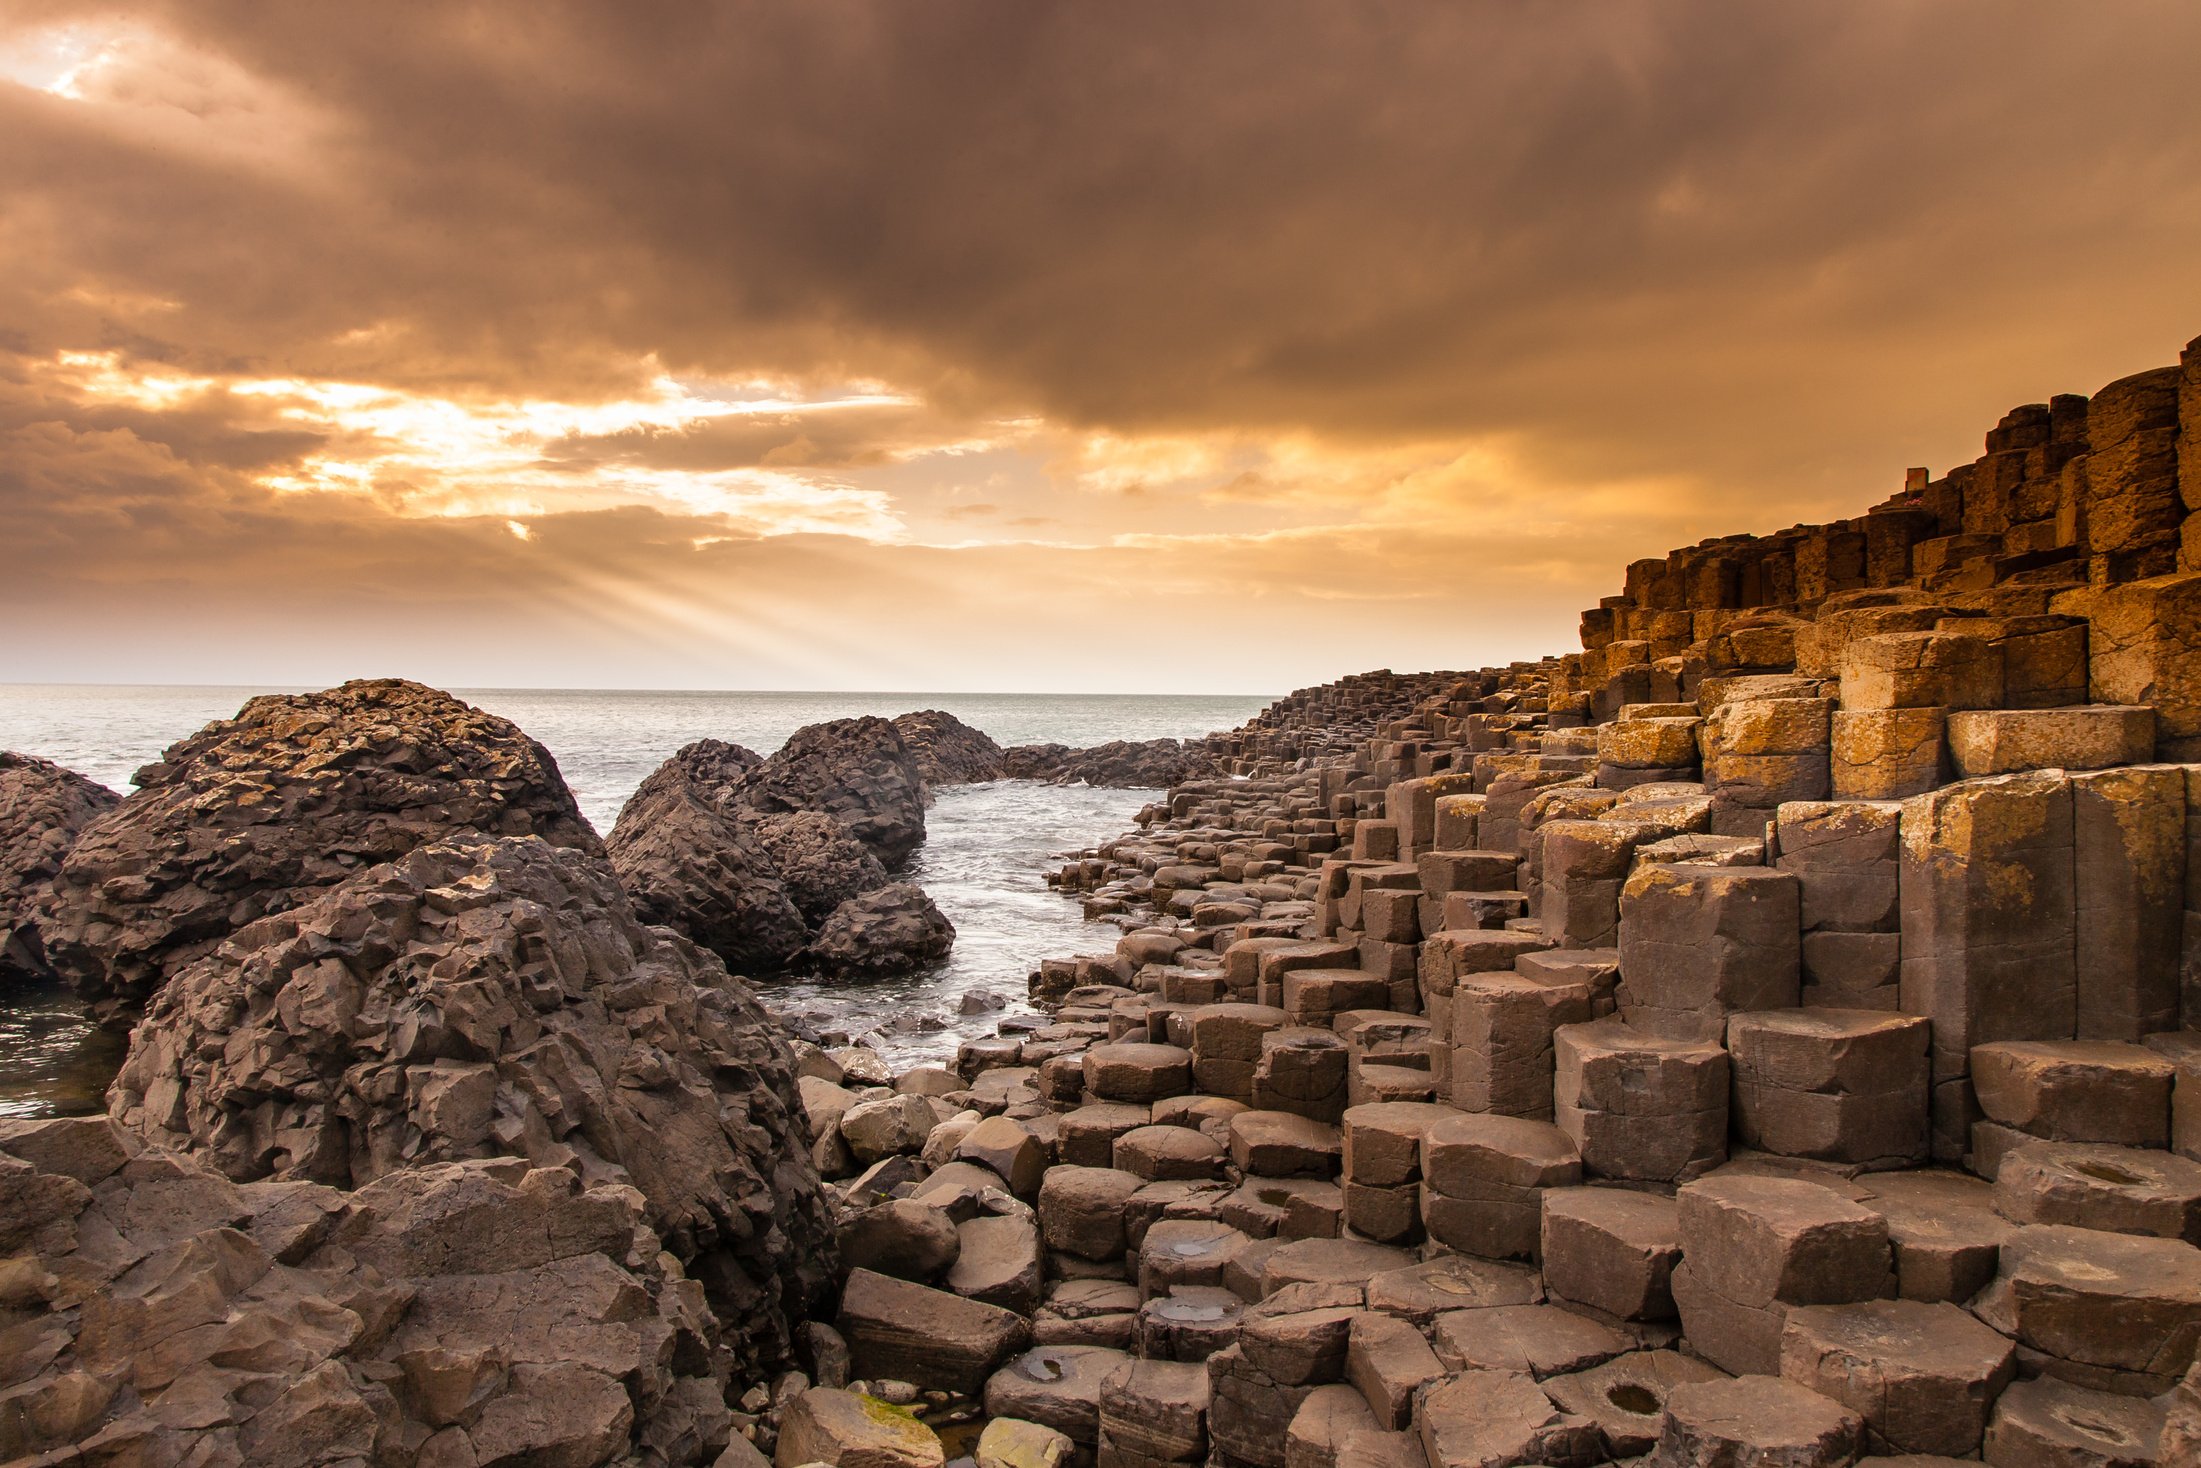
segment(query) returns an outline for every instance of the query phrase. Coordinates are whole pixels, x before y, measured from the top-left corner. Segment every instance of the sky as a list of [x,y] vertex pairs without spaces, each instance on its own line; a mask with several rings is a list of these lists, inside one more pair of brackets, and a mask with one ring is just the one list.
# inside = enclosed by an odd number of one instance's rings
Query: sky
[[1370,668],[1473,667],[1573,649],[1578,612],[1618,590],[1625,562],[1709,537],[1855,515],[1900,487],[1905,467],[1968,461],[2003,410],[2169,362],[2201,329],[2201,8],[2183,0],[1734,0],[986,3],[143,3],[98,6],[6,0],[0,28],[0,681],[317,684],[393,673],[461,686],[1275,692]]

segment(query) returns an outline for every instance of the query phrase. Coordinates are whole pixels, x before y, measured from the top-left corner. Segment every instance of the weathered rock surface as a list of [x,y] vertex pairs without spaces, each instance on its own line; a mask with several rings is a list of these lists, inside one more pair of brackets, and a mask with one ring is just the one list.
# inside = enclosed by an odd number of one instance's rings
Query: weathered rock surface
[[109,1099],[112,1116],[135,1134],[202,1155],[233,1180],[306,1179],[355,1188],[434,1163],[504,1156],[571,1170],[594,1184],[635,1186],[664,1245],[705,1287],[745,1366],[777,1359],[793,1323],[821,1295],[833,1272],[832,1226],[821,1198],[786,1042],[745,987],[700,948],[640,921],[604,861],[536,839],[468,836],[423,847],[252,926],[182,973],[154,1000]]
[[946,958],[954,942],[955,927],[920,888],[912,883],[896,883],[847,900],[833,911],[802,956],[805,964],[845,977],[886,977]]
[[355,873],[452,834],[528,835],[594,855],[602,851],[547,751],[510,723],[440,692],[405,680],[368,680],[317,693],[254,698],[231,720],[219,721],[174,745],[134,777],[140,790],[86,826],[62,863],[39,921],[48,959],[106,1019],[126,1018],[172,976],[251,921],[298,905]]
[[644,921],[672,928],[715,953],[736,971],[771,971],[783,968],[808,939],[804,919],[774,858],[737,813],[721,805],[733,783],[760,761],[749,750],[707,739],[682,748],[646,778],[621,811],[605,846],[612,865]]
[[850,900],[888,885],[891,879],[879,859],[838,820],[821,812],[806,811],[745,819],[744,832],[767,854],[803,921],[814,929]]
[[50,972],[34,915],[81,830],[120,801],[117,794],[48,760],[0,750],[0,983],[44,977]]
[[731,802],[766,815],[810,811],[835,817],[891,871],[906,861],[924,839],[923,778],[899,730],[891,722],[873,716],[813,724],[797,731],[783,747],[746,774],[729,796]]
[[927,710],[902,714],[892,721],[907,745],[928,787],[986,782],[1006,777],[1004,751],[991,737],[942,710]]
[[0,1337],[0,1458],[12,1462],[173,1464],[496,1463],[711,1463],[728,1444],[732,1421],[724,1400],[729,1358],[698,1287],[656,1245],[631,1188],[583,1185],[568,1171],[507,1159],[414,1167],[349,1194],[302,1181],[236,1185],[194,1160],[144,1145],[103,1118],[0,1124],[0,1252],[10,1256]]

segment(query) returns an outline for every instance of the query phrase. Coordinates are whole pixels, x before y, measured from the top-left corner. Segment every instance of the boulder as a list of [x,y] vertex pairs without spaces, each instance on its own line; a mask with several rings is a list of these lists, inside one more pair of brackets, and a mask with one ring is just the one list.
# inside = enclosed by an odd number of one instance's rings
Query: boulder
[[749,990],[699,947],[640,922],[604,860],[533,837],[461,837],[429,844],[240,931],[218,951],[185,968],[154,1000],[109,1097],[112,1116],[142,1138],[198,1153],[232,1179],[300,1178],[352,1187],[436,1162],[508,1156],[639,1189],[662,1242],[705,1285],[729,1330],[739,1331],[756,1361],[777,1358],[793,1323],[830,1285],[834,1250],[786,1042]]
[[909,1412],[846,1390],[814,1388],[798,1394],[784,1411],[774,1461],[778,1468],[800,1468],[803,1464],[826,1463],[842,1468],[940,1468],[945,1456],[939,1438]]
[[175,973],[213,951],[240,926],[310,901],[318,892],[422,845],[462,833],[534,837],[594,856],[603,852],[548,753],[513,725],[436,690],[403,680],[370,680],[316,693],[254,698],[231,720],[218,721],[176,744],[134,776],[138,791],[84,827],[55,877],[39,922],[48,960],[107,1021],[123,1022]]
[[744,775],[727,796],[727,802],[765,815],[811,811],[831,816],[868,847],[890,871],[901,866],[924,840],[923,778],[899,730],[885,719],[867,716],[826,722],[801,728],[780,749]]
[[755,765],[758,757],[739,747],[707,739],[683,747],[648,777],[624,806],[606,843],[607,855],[645,922],[670,927],[715,953],[736,971],[770,972],[784,968],[808,939],[803,914],[772,856],[754,836],[767,822],[747,824],[721,805],[730,782]]
[[83,828],[121,801],[117,794],[52,762],[30,756],[0,751],[0,983],[39,979],[50,974],[35,916],[67,854]]
[[879,859],[836,818],[818,811],[801,811],[764,816],[751,815],[741,823],[743,833],[766,854],[804,922],[814,928],[826,922],[845,902],[888,885],[891,879]]
[[941,786],[986,782],[1004,778],[1007,774],[1003,750],[993,739],[943,710],[926,710],[899,715],[892,722],[906,744],[928,790]]
[[915,883],[895,883],[852,898],[836,906],[798,958],[800,964],[843,978],[879,978],[901,974],[944,959],[952,949],[956,927]]

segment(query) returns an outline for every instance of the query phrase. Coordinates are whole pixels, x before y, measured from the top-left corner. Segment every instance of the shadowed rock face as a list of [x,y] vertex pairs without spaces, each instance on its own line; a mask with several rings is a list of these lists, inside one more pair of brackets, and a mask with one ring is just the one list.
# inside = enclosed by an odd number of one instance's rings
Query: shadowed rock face
[[881,862],[837,820],[821,813],[809,811],[770,816],[753,816],[743,822],[745,835],[768,854],[805,922],[815,927],[847,901],[887,885],[890,879]]
[[48,760],[0,751],[0,983],[45,977],[49,970],[33,915],[83,827],[118,804],[119,795]]
[[15,1256],[7,1365],[14,1411],[0,1415],[0,1459],[80,1462],[68,1449],[98,1438],[87,1459],[152,1463],[498,1462],[699,1464],[713,1462],[732,1430],[723,1398],[729,1361],[696,1285],[649,1246],[634,1193],[508,1159],[407,1169],[350,1194],[303,1181],[236,1185],[196,1159],[150,1148],[102,1118],[0,1122],[0,1171],[15,1203],[0,1226],[0,1246]]
[[905,971],[914,965],[944,959],[952,949],[956,928],[916,883],[899,883],[872,890],[838,905],[819,929],[804,957],[826,971],[853,976],[886,976]]
[[715,741],[699,741],[680,750],[647,778],[623,808],[606,842],[607,856],[644,922],[671,927],[720,956],[733,970],[768,973],[783,968],[808,940],[805,922],[771,853],[755,841],[739,813],[720,804],[742,773],[760,763],[749,751]]
[[433,689],[403,680],[370,680],[312,694],[255,698],[233,719],[218,722],[179,742],[134,778],[141,789],[85,828],[63,863],[39,919],[49,961],[107,1021],[125,1020],[171,976],[251,921],[298,905],[353,874],[451,834],[530,835],[593,855],[602,851],[548,752],[510,723]]
[[745,775],[730,799],[763,815],[812,811],[832,816],[871,849],[889,871],[899,867],[924,840],[923,779],[899,731],[888,720],[862,716],[812,725],[797,731],[783,747]]
[[290,1177],[356,1188],[426,1164],[505,1156],[639,1189],[650,1226],[704,1288],[748,1367],[777,1359],[791,1326],[832,1277],[832,1240],[785,1041],[746,988],[700,947],[640,921],[603,859],[526,836],[496,840],[470,835],[421,847],[242,930],[217,952],[185,969],[153,999],[109,1099],[113,1118],[145,1139],[201,1155],[235,1181]]
[[924,710],[901,715],[892,721],[908,746],[928,787],[985,782],[1005,778],[1004,751],[992,738],[942,710]]

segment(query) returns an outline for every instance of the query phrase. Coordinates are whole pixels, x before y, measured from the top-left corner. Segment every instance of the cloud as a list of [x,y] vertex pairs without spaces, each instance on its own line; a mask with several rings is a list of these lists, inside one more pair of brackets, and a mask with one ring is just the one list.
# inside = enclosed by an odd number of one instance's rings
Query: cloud
[[1583,7],[1287,0],[1073,7],[1016,2],[289,7],[174,0],[95,6],[33,0],[0,23],[0,527],[45,558],[0,595],[55,642],[0,665],[135,670],[115,588],[165,587],[169,640],[197,632],[209,667],[377,646],[330,592],[406,627],[449,605],[500,638],[556,627],[576,682],[628,674],[639,638],[712,649],[689,666],[820,638],[816,668],[1004,684],[1081,658],[1102,677],[1158,677],[1091,633],[1126,606],[1162,605],[1288,685],[1367,664],[1521,655],[1566,645],[1575,609],[1616,585],[1621,560],[1713,534],[1854,512],[1894,487],[1904,465],[1966,459],[2003,408],[2163,362],[2201,323],[2201,135],[2189,123],[2201,10],[2145,0],[1861,0],[1837,8],[1707,0]]

